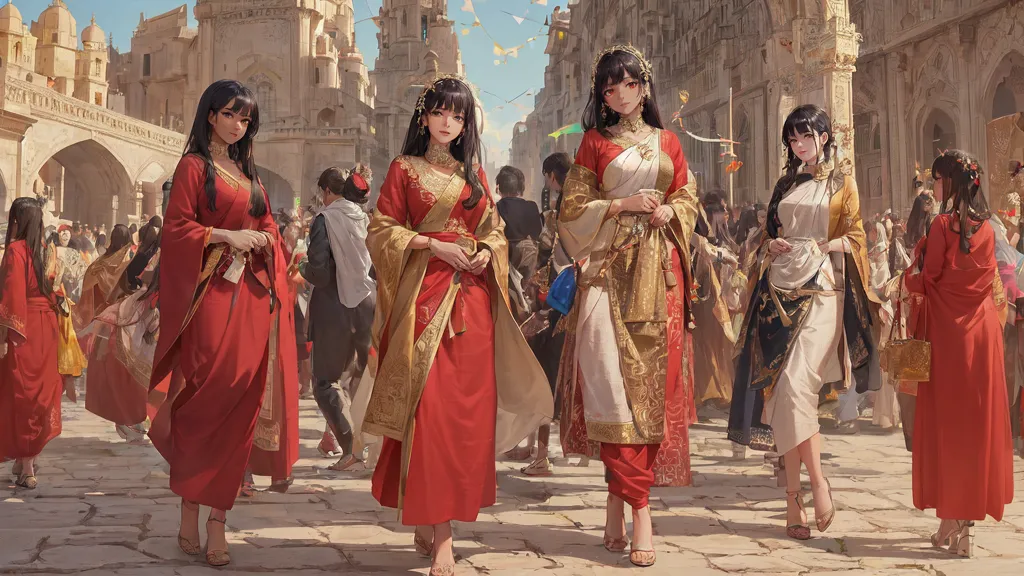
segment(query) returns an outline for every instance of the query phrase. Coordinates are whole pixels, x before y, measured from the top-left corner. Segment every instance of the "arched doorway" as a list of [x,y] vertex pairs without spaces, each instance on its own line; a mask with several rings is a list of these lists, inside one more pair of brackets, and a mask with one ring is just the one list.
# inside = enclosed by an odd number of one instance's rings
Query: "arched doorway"
[[947,149],[956,148],[957,139],[956,124],[948,114],[941,110],[935,108],[927,117],[922,129],[921,149],[923,165],[930,165],[933,159]]
[[106,148],[93,140],[86,140],[66,147],[51,156],[36,170],[32,187],[37,194],[41,193],[49,199],[48,207],[58,218],[90,224],[94,226],[105,225],[109,228],[116,224],[128,222],[130,216],[138,217],[137,193],[127,172],[119,160]]
[[1011,52],[1004,57],[996,68],[988,88],[987,97],[991,107],[984,111],[990,113],[989,120],[1002,117],[1024,111],[1024,55],[1017,52]]
[[271,211],[276,212],[281,210],[290,211],[295,207],[295,193],[292,187],[285,178],[267,168],[260,166],[257,170],[260,180],[267,192],[270,202]]

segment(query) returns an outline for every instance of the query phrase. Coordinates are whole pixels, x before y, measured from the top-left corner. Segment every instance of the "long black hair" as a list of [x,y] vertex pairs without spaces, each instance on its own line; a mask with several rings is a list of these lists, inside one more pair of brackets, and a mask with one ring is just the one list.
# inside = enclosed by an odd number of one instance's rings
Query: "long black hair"
[[449,150],[453,157],[463,164],[466,182],[471,186],[471,196],[462,203],[466,210],[473,210],[484,195],[484,188],[476,171],[480,156],[480,140],[476,112],[476,101],[470,88],[465,82],[455,78],[441,78],[428,86],[423,97],[423,106],[416,109],[412,115],[401,154],[409,156],[424,156],[430,143],[430,131],[423,127],[423,117],[432,113],[436,110],[446,110],[463,116],[465,120],[462,134],[449,144]]
[[658,109],[652,77],[643,78],[643,65],[635,55],[625,50],[614,50],[603,55],[596,66],[592,90],[583,113],[582,127],[585,131],[595,127],[602,132],[607,128],[618,123],[621,116],[610,108],[605,106],[604,90],[623,81],[627,74],[640,83],[641,89],[650,95],[641,102],[642,109],[641,116],[648,125],[659,129],[664,128]]
[[112,255],[119,250],[132,242],[132,234],[130,231],[129,227],[122,224],[116,224],[111,230],[107,252],[103,255]]
[[980,177],[982,170],[978,161],[965,152],[958,150],[948,150],[934,160],[932,167],[932,177],[936,180],[943,179],[943,192],[946,198],[942,199],[945,213],[952,215],[959,225],[954,230],[960,237],[959,246],[962,253],[970,254],[970,239],[978,230],[983,222],[992,216],[981,188]]
[[45,272],[46,256],[43,238],[43,212],[39,201],[34,198],[23,197],[13,200],[8,217],[8,226],[5,241],[5,250],[9,248],[10,244],[14,241],[24,240],[31,254],[31,263],[40,292],[45,296],[50,296],[53,291],[50,281]]
[[778,207],[784,195],[795,185],[812,178],[812,176],[800,173],[803,163],[795,153],[790,145],[790,139],[807,134],[828,134],[828,139],[819,156],[819,163],[827,163],[836,155],[836,147],[832,123],[826,112],[816,105],[802,105],[793,110],[787,117],[782,130],[782,140],[787,156],[785,171],[776,183],[768,208],[766,228],[771,238],[778,238],[781,226],[778,214]]
[[930,227],[932,220],[932,209],[934,205],[934,199],[930,196],[926,194],[918,194],[914,200],[912,208],[907,220],[906,231],[904,238],[908,250],[913,251],[917,244],[927,233]]
[[211,212],[216,211],[216,182],[215,169],[210,150],[210,140],[212,136],[212,129],[209,119],[210,113],[217,114],[230,105],[231,112],[248,116],[250,120],[246,132],[239,141],[228,148],[228,157],[239,165],[243,173],[252,183],[249,215],[259,219],[269,210],[260,186],[253,154],[253,140],[259,130],[259,111],[255,95],[245,86],[235,80],[219,80],[210,85],[205,91],[200,99],[191,132],[186,143],[185,154],[196,154],[206,161],[206,174],[205,189],[208,207]]

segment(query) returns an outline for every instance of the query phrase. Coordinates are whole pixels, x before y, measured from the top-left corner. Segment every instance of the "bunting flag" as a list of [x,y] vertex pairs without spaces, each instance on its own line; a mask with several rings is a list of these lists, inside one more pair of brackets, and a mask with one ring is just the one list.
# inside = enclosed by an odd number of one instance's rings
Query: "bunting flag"
[[573,134],[579,134],[584,132],[581,125],[578,122],[573,124],[567,125],[549,134],[550,137],[557,138],[564,135]]
[[463,28],[461,31],[462,35],[465,36],[469,34],[470,32],[471,31],[467,28]]
[[461,10],[465,12],[474,13],[475,15],[475,9],[472,0],[465,0]]
[[546,6],[547,4],[547,0],[531,0],[531,4],[536,4]]
[[517,24],[521,25],[526,19],[522,17],[513,15],[513,19],[517,22]]

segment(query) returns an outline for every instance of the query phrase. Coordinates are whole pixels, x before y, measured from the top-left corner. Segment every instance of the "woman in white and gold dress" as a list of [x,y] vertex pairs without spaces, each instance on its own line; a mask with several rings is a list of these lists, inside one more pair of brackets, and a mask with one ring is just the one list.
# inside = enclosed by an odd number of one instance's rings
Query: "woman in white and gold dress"
[[787,536],[803,540],[810,539],[800,488],[800,468],[805,464],[810,478],[818,530],[823,532],[831,525],[835,511],[829,484],[821,470],[818,413],[819,393],[826,384],[839,382],[848,389],[856,378],[858,392],[877,388],[880,383],[869,314],[868,299],[877,300],[868,288],[869,270],[856,184],[849,174],[849,166],[837,169],[831,121],[822,109],[808,104],[795,109],[786,120],[782,136],[788,152],[787,171],[776,185],[769,208],[762,260],[751,275],[754,286],[740,342],[728,435],[735,442],[783,454],[787,488]]
[[562,408],[561,444],[565,453],[589,453],[588,444],[599,443],[609,489],[604,547],[618,553],[626,548],[624,502],[633,508],[633,545],[629,560],[639,566],[651,566],[655,560],[648,496],[652,485],[689,485],[688,426],[692,398],[691,344],[687,333],[690,280],[689,245],[696,215],[696,195],[677,136],[662,128],[652,90],[651,68],[641,53],[631,46],[616,46],[603,51],[595,62],[592,93],[582,122],[586,132],[563,189],[558,232],[568,256],[586,264],[577,281],[579,289],[566,323],[567,333],[561,364]]

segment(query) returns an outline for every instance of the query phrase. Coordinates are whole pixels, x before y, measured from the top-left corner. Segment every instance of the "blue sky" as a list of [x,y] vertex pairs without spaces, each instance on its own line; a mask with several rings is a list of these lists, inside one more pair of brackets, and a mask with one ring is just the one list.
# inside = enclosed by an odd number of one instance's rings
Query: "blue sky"
[[[484,139],[493,155],[507,153],[513,124],[524,117],[533,106],[533,95],[524,95],[515,100],[519,107],[505,102],[528,91],[536,92],[543,84],[543,71],[548,59],[543,52],[547,39],[542,24],[556,5],[566,6],[567,0],[547,0],[545,5],[539,4],[545,0],[471,0],[483,28],[471,27],[473,15],[462,10],[466,0],[449,0],[449,18],[457,22],[456,28],[468,77],[481,91],[481,99],[488,115],[488,131]],[[123,50],[130,48],[130,39],[142,13],[149,17],[168,11],[184,4],[188,4],[191,24],[196,26],[190,12],[195,0],[64,0],[78,22],[79,33],[88,24],[93,13],[103,31],[114,35],[114,45]],[[377,53],[376,26],[368,18],[377,14],[383,0],[353,0],[357,22],[356,27],[357,43],[371,69]],[[13,0],[27,22],[35,20],[52,0]],[[536,40],[523,47],[516,57],[507,57],[507,64],[495,66],[494,42],[508,49],[523,44],[527,39],[536,36]],[[462,35],[461,28],[470,28],[470,34]],[[525,18],[521,25],[511,15]]]

